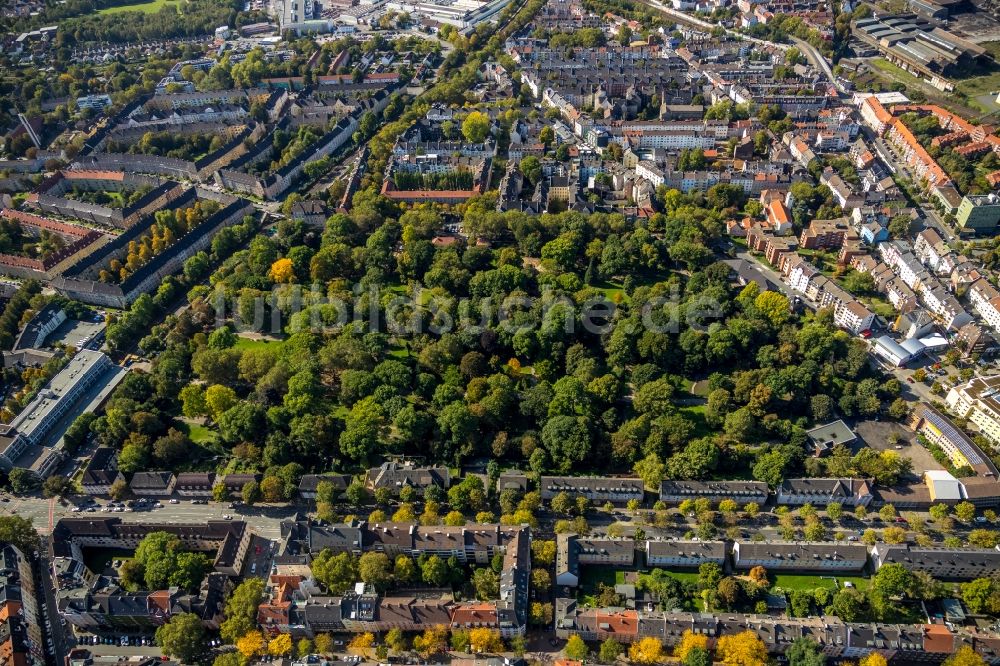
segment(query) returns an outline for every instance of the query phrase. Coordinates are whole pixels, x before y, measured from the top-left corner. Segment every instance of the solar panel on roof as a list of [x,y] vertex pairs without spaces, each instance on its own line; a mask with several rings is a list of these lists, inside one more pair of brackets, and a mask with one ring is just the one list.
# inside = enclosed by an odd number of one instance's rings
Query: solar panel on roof
[[975,447],[968,439],[966,435],[953,426],[950,421],[934,411],[926,410],[923,415],[924,419],[928,421],[955,445],[972,466],[984,464],[984,461]]

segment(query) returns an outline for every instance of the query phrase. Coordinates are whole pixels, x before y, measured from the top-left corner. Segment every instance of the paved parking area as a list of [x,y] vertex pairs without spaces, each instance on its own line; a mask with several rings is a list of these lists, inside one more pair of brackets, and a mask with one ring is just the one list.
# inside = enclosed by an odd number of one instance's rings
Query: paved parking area
[[67,345],[77,347],[81,347],[81,340],[88,338],[88,344],[98,338],[99,334],[103,332],[105,327],[105,322],[82,321],[69,319],[59,326],[47,339],[47,344],[53,345],[60,342]]
[[[860,440],[855,446],[855,450],[860,447],[866,445],[878,451],[893,450],[901,455],[910,459],[913,463],[913,473],[919,476],[926,470],[940,470],[944,469],[927,450],[916,442],[916,436],[914,432],[896,422],[867,420],[858,422],[854,428]],[[898,433],[901,438],[899,444],[902,448],[897,450],[889,443],[888,438],[891,433]]]

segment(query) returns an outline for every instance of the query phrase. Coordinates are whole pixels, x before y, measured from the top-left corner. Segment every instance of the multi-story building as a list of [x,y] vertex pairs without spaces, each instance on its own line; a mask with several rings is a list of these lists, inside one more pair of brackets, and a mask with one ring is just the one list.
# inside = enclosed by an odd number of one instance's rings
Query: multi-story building
[[158,471],[154,472],[136,472],[133,476],[130,482],[130,489],[133,494],[140,497],[169,497],[173,492],[176,481],[176,477],[170,471]]
[[661,483],[660,494],[660,500],[667,502],[678,503],[688,499],[706,498],[714,502],[730,499],[742,503],[754,502],[761,504],[767,501],[769,494],[769,490],[766,483],[754,481],[699,481],[665,480]]
[[543,500],[549,500],[561,493],[565,492],[572,496],[584,496],[593,503],[611,502],[618,504],[626,503],[631,500],[643,501],[644,495],[644,488],[642,480],[636,477],[585,477],[541,476],[539,482],[539,489]]
[[41,628],[45,621],[41,612],[30,559],[12,544],[0,545],[0,663],[16,666],[41,666],[46,663],[46,650]]
[[1000,196],[994,193],[983,195],[965,195],[958,207],[956,218],[958,228],[980,234],[987,235],[995,233],[1000,220]]
[[971,284],[967,292],[969,300],[975,310],[992,329],[1000,331],[1000,293],[986,278],[980,278]]
[[117,467],[117,451],[109,447],[98,447],[85,468],[81,481],[81,486],[84,492],[89,495],[105,495],[109,493],[112,485],[117,481],[124,481],[124,477]]
[[555,604],[555,633],[562,640],[576,634],[588,641],[602,641],[611,637],[621,643],[631,643],[647,637],[656,638],[669,649],[678,644],[686,632],[707,637],[710,648],[722,637],[749,631],[756,635],[770,653],[780,655],[800,637],[816,642],[828,658],[857,659],[875,652],[888,659],[909,663],[940,663],[950,656],[962,645],[971,645],[988,663],[995,664],[1000,653],[997,639],[977,631],[962,632],[960,628],[942,624],[922,625],[897,625],[882,623],[847,623],[836,617],[810,617],[792,618],[768,615],[747,615],[736,613],[665,612],[646,607],[637,610],[586,607],[575,599],[559,598]]
[[7,425],[0,427],[0,468],[6,471],[16,468],[29,469],[42,479],[50,475],[64,456],[57,444],[69,423],[96,399],[105,394],[124,376],[125,371],[112,363],[104,353],[81,349],[38,393],[34,399]]
[[636,541],[632,539],[586,538],[571,534],[559,534],[557,538],[556,581],[557,585],[575,586],[579,583],[582,566],[623,567],[631,567],[635,565],[636,551]]
[[777,504],[782,505],[804,505],[825,506],[836,501],[845,506],[868,506],[872,500],[872,480],[847,478],[838,479],[818,478],[798,478],[784,480],[777,490]]
[[949,409],[960,417],[966,418],[978,427],[981,433],[995,443],[1000,443],[1000,383],[1000,375],[990,377],[976,377],[964,384],[958,385],[949,390],[945,402]]
[[867,547],[863,545],[848,544],[783,542],[735,542],[733,548],[733,566],[738,570],[747,570],[757,566],[763,566],[769,571],[797,571],[818,573],[839,571],[859,572],[867,565]]
[[856,335],[860,334],[871,329],[875,320],[875,314],[860,302],[855,300],[846,302],[836,303],[834,310],[834,323],[838,326]]
[[213,493],[213,488],[215,480],[215,474],[211,472],[183,472],[176,475],[174,486],[174,491],[179,495],[185,497],[211,497]]
[[443,488],[448,488],[450,481],[450,470],[446,467],[417,467],[410,463],[385,462],[380,467],[369,469],[365,479],[365,486],[371,490],[385,487],[397,491],[404,486],[408,485],[417,488],[424,488],[430,485],[436,485]]
[[650,539],[645,543],[646,567],[666,567],[697,568],[702,564],[713,562],[721,566],[725,564],[727,554],[725,541],[696,541],[680,540],[663,541]]
[[877,544],[871,548],[872,563],[876,570],[887,564],[894,563],[903,565],[910,572],[923,571],[940,580],[969,580],[993,575],[1000,567],[1000,549],[980,549],[933,547],[926,548],[904,545]]
[[849,222],[849,217],[829,220],[814,220],[801,232],[799,240],[799,246],[804,249],[839,249],[847,239],[857,239],[857,235]]
[[[970,467],[980,475],[998,478],[996,466],[970,438],[953,424],[951,420],[929,405],[921,404],[913,411],[911,423],[915,431],[926,438],[931,443],[940,447],[956,467]],[[970,412],[976,412],[978,404],[991,400],[992,396],[988,395],[982,401],[971,396],[985,394],[989,390],[984,390],[981,385],[975,385],[971,382],[964,387],[970,387],[968,393],[961,387],[954,387],[948,394],[949,407],[957,413],[967,416]],[[962,414],[967,405],[969,409]],[[968,417],[974,422],[974,417]]]

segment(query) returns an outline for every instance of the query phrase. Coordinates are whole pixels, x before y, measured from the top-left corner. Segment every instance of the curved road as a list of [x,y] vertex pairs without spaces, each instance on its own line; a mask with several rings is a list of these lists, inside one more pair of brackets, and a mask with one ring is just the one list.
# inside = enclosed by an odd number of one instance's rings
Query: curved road
[[[828,62],[811,44],[795,37],[790,37],[794,44],[815,67],[824,73],[830,82],[842,93],[846,92],[837,81]],[[646,4],[681,22],[710,31],[719,26],[670,7],[657,0],[641,0]],[[732,29],[724,28],[726,33],[738,39],[761,45],[775,48],[785,51],[789,49],[790,45],[777,43],[746,35]]]

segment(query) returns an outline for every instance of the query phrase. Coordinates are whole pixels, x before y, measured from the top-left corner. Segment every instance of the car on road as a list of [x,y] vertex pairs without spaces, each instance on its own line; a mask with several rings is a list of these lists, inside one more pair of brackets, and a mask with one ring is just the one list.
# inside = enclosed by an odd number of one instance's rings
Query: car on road
[[225,520],[232,520],[232,515],[228,514],[225,514],[221,517]]
[[179,500],[177,499],[170,499],[169,502],[171,504],[179,504]]

